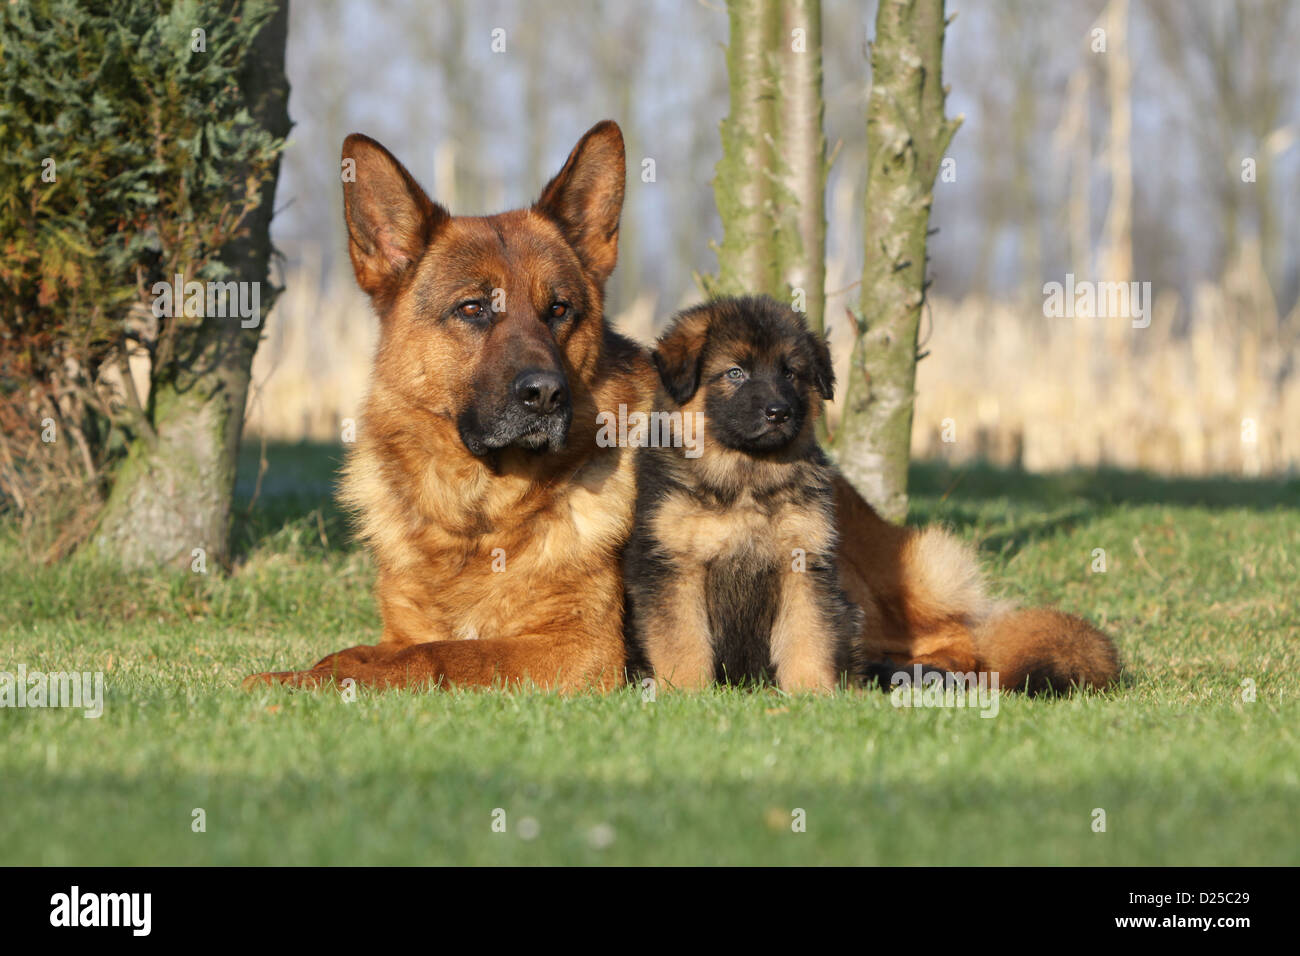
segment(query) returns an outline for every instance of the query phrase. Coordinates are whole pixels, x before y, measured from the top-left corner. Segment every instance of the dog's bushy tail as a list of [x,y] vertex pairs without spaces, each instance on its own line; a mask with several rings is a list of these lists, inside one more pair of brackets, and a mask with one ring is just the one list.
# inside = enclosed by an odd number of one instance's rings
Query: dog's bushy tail
[[1119,654],[1112,640],[1093,625],[1078,617],[1048,608],[1008,609],[991,616],[974,630],[975,649],[982,669],[998,673],[1000,686],[1006,689],[1024,690],[1031,694],[1050,692],[1064,693],[1075,687],[1105,688],[1117,678],[1120,670]]
[[920,529],[902,527],[883,520],[843,477],[837,474],[835,487],[838,522],[841,529],[839,559],[845,591],[866,613],[855,661],[862,679],[883,681],[896,670],[920,665],[923,669],[964,673],[974,670],[999,673],[999,687],[1039,693],[1082,687],[1104,688],[1117,678],[1121,669],[1118,652],[1110,638],[1085,620],[1048,608],[1023,609],[989,598],[975,550],[940,527]]
[[[988,598],[973,549],[939,528],[929,528],[913,532],[902,550],[904,604],[916,630],[933,633],[966,631],[970,638],[951,640],[948,645],[955,650],[967,646],[978,671],[997,673],[1000,687],[1035,694],[1049,692],[1064,693],[1076,687],[1104,688],[1117,678],[1121,664],[1113,640],[1087,621],[1051,608],[1020,608]],[[957,653],[956,669],[965,670],[965,655]]]

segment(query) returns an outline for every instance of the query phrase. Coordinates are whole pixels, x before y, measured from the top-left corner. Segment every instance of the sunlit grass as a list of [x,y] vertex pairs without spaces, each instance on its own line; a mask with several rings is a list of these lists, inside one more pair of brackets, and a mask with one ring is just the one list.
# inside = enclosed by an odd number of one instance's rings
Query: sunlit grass
[[[877,863],[1296,864],[1294,817],[1300,798],[1300,616],[1293,583],[1300,577],[1300,519],[1293,483],[1171,483],[1125,474],[1033,478],[986,470],[915,469],[914,520],[943,521],[980,547],[996,589],[1019,600],[1054,603],[1100,621],[1116,636],[1128,666],[1123,684],[1109,693],[1040,700],[1004,697],[994,719],[973,710],[896,709],[879,693],[812,700],[730,690],[645,701],[639,689],[566,699],[539,693],[363,693],[350,704],[334,692],[239,691],[239,678],[257,669],[308,664],[325,652],[378,637],[369,560],[348,543],[345,522],[325,496],[336,448],[273,447],[261,497],[247,516],[256,447],[242,472],[237,568],[232,575],[130,576],[77,563],[48,568],[31,565],[12,536],[0,543],[0,669],[104,671],[108,701],[99,720],[68,710],[0,710],[0,863],[90,864],[311,863]],[[1095,549],[1106,551],[1106,573],[1092,572]],[[1095,809],[1106,811],[1106,833],[1092,831]],[[202,808],[207,832],[192,831],[193,811]]]

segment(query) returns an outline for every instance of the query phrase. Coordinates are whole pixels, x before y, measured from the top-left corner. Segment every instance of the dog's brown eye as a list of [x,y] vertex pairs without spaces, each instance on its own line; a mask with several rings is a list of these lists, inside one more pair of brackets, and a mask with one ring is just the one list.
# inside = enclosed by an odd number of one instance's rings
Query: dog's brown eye
[[786,368],[783,373],[785,378],[791,380],[795,379],[795,373],[791,368]]
[[563,318],[568,312],[569,308],[566,303],[558,302],[551,305],[550,310],[550,314],[552,318]]
[[475,302],[466,302],[458,307],[458,311],[463,317],[470,318],[479,318],[483,313],[483,307],[481,303]]

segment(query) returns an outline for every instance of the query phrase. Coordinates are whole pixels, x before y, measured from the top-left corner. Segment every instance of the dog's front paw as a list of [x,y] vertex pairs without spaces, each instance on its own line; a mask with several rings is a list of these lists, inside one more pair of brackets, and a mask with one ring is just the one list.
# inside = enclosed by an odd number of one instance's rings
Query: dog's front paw
[[241,683],[242,690],[249,691],[265,686],[275,686],[280,685],[298,687],[316,687],[335,679],[332,672],[304,671],[268,672],[255,674],[245,678]]
[[327,656],[309,670],[259,673],[245,678],[242,684],[243,690],[251,690],[259,687],[279,685],[310,688],[319,687],[331,681],[339,682],[350,677],[360,683],[365,683],[378,663],[389,658],[391,654],[390,650],[381,646],[364,645],[343,650]]

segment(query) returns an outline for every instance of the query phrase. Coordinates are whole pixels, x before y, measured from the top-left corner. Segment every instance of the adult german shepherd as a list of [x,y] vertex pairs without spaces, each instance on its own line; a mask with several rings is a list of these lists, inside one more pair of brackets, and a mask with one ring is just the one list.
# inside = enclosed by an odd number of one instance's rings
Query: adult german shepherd
[[[525,681],[565,691],[612,688],[626,679],[620,553],[633,528],[635,449],[598,444],[597,412],[649,410],[658,378],[645,349],[609,329],[603,314],[603,286],[615,265],[625,178],[624,144],[617,124],[606,120],[589,130],[532,207],[485,217],[456,217],[428,198],[405,168],[379,144],[356,133],[343,142],[344,208],[355,275],[381,318],[381,335],[358,435],[346,464],[340,497],[353,511],[378,568],[377,595],[384,626],[381,643],[340,650],[305,671],[257,674],[244,682],[310,685],[349,677],[369,686],[511,686]],[[1108,637],[1078,618],[1047,609],[1013,610],[988,600],[969,549],[937,529],[908,530],[884,522],[842,479],[835,486],[842,588],[865,613],[861,654],[866,659],[960,671],[999,671],[1001,685],[1041,689],[1108,684],[1118,672],[1117,654]]]

